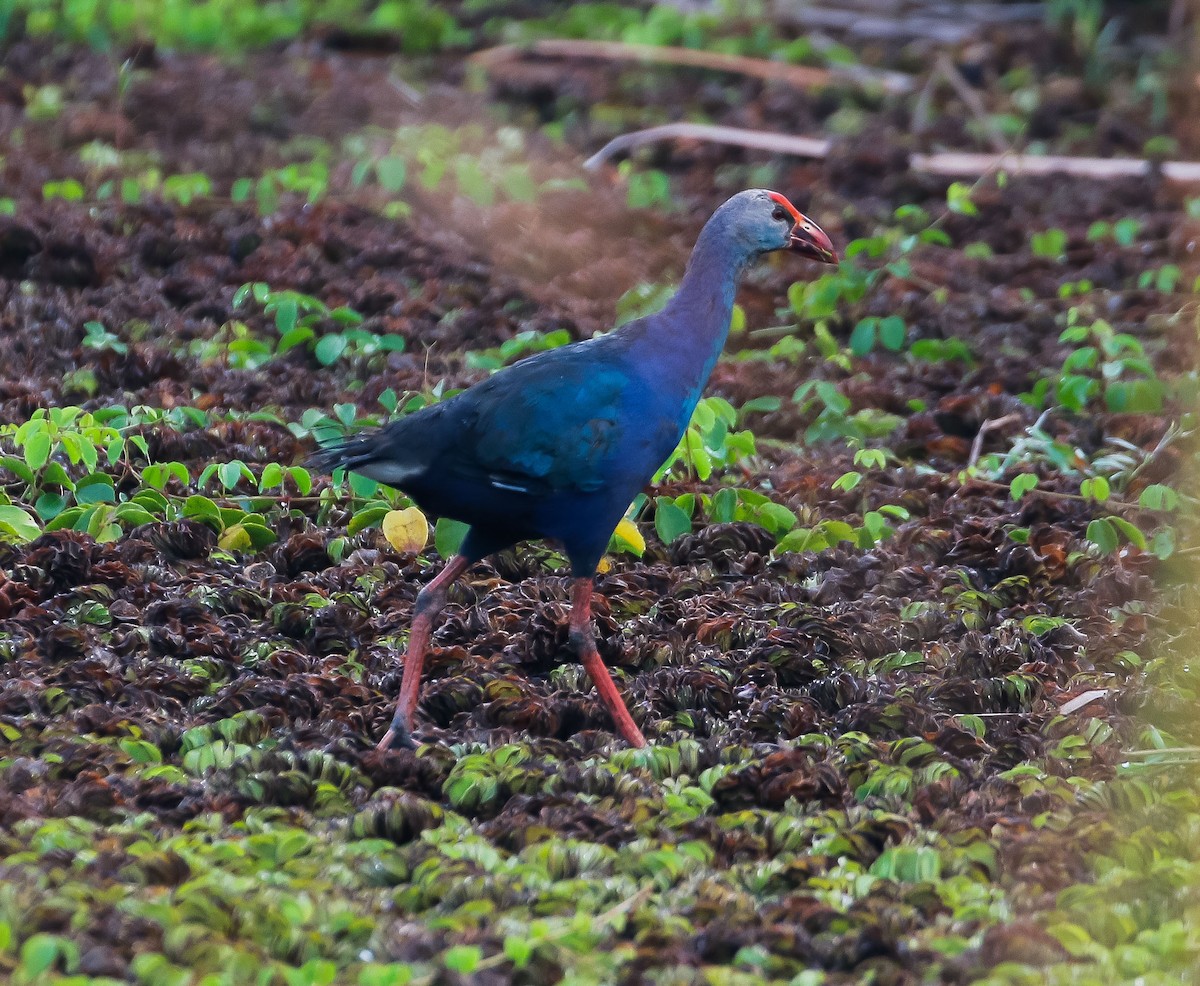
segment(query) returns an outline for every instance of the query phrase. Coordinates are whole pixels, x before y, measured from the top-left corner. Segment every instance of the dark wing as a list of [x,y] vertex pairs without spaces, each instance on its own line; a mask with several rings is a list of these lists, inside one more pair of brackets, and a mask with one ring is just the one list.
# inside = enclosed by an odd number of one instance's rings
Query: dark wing
[[629,377],[620,364],[621,350],[608,339],[575,344],[528,358],[454,397],[410,415],[379,430],[321,449],[309,460],[315,469],[345,468],[403,489],[422,480],[452,480],[537,496],[565,490],[595,491],[603,486],[616,458],[623,428],[632,425],[627,414]]
[[431,467],[437,472],[472,480],[500,489],[538,496],[566,490],[593,491],[603,486],[617,456],[622,430],[629,423],[622,411],[627,404],[628,375],[609,356],[608,348],[595,342],[548,352],[519,363],[453,399],[463,403],[456,440],[445,446]]

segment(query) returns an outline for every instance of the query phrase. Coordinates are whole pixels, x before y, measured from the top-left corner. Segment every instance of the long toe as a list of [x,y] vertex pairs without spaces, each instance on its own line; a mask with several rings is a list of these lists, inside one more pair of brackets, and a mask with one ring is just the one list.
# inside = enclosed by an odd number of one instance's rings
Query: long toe
[[393,724],[378,743],[376,749],[382,753],[390,750],[405,749],[416,750],[419,745],[412,735],[409,729],[401,724]]

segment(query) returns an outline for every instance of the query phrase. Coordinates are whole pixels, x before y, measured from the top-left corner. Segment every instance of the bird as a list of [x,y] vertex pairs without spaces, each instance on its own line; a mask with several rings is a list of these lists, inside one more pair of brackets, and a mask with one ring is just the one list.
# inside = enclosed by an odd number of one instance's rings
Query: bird
[[404,491],[422,509],[469,525],[458,552],[417,595],[394,716],[377,749],[417,748],[412,732],[425,654],[449,585],[479,559],[528,539],[557,541],[568,559],[572,578],[569,642],[595,686],[621,736],[634,748],[647,745],[597,650],[590,622],[595,575],[616,525],[681,440],[728,335],[737,284],[746,267],[767,252],[786,251],[832,265],[839,261],[828,235],[779,192],[749,188],[734,195],[715,210],[701,230],[676,293],[658,312],[630,321],[614,331],[524,358],[448,399],[420,409],[386,425],[319,449],[308,461],[315,470],[349,470]]

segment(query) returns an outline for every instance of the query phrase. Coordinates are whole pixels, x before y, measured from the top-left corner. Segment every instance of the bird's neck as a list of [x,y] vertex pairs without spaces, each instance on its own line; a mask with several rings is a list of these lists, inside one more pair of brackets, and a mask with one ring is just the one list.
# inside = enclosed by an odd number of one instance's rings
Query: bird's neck
[[745,250],[737,248],[715,217],[703,229],[690,258],[680,286],[663,311],[659,326],[665,328],[662,342],[672,349],[674,363],[688,375],[698,377],[701,388],[715,365],[728,335],[737,285],[742,273],[752,258]]

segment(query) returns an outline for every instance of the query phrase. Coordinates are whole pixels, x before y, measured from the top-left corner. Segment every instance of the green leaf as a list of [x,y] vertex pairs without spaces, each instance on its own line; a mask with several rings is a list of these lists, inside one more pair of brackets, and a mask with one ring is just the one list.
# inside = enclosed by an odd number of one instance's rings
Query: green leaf
[[310,472],[302,466],[290,466],[287,470],[287,475],[295,485],[298,491],[302,496],[306,496],[311,492],[313,485],[313,481]]
[[450,947],[443,955],[443,961],[447,969],[465,975],[469,974],[475,971],[482,959],[482,950],[477,946],[463,946]]
[[309,343],[315,336],[313,329],[307,326],[299,326],[282,334],[276,347],[276,353],[281,355],[293,348]]
[[752,413],[767,413],[778,411],[782,406],[782,399],[773,395],[767,395],[748,400],[741,406],[739,414],[743,416]]
[[775,550],[779,554],[791,552],[822,551],[829,547],[829,542],[820,530],[806,528],[797,528],[785,535],[778,543]]
[[435,524],[434,537],[434,544],[436,549],[441,557],[448,560],[457,553],[469,529],[469,525],[442,516]]
[[828,520],[822,522],[818,527],[830,544],[841,542],[855,543],[857,539],[855,529],[849,524],[843,521]]
[[118,506],[114,513],[115,519],[134,525],[139,525],[156,521],[156,516],[141,506],[129,501]]
[[60,940],[55,936],[45,933],[37,933],[28,938],[21,947],[21,967],[24,974],[29,977],[39,976],[46,972],[55,964],[61,951]]
[[533,954],[534,944],[525,938],[513,935],[505,936],[503,947],[505,956],[519,969],[525,968]]
[[1129,246],[1133,244],[1140,230],[1141,225],[1140,221],[1132,217],[1124,217],[1113,223],[1113,238],[1121,246]]
[[251,546],[255,549],[260,549],[273,543],[277,540],[277,534],[266,524],[264,519],[256,515],[251,514],[244,517],[240,525],[245,533],[249,536]]
[[22,508],[12,505],[0,505],[0,534],[8,534],[22,541],[28,541],[37,538],[41,533],[41,529],[33,518]]
[[669,544],[683,535],[692,532],[692,522],[689,515],[668,497],[657,497],[654,522],[657,534],[664,543]]
[[729,523],[734,521],[737,504],[737,494],[733,489],[726,487],[719,490],[713,497],[709,509],[709,520],[713,523]]
[[149,486],[157,490],[164,489],[172,477],[176,478],[182,486],[187,486],[190,478],[186,466],[179,462],[169,462],[167,463],[155,463],[147,466],[142,472],[142,480]]
[[[863,523],[864,530],[869,533],[872,543],[882,540],[892,532],[883,515],[876,511],[869,511],[864,514]],[[863,546],[870,547],[871,543]]]
[[391,963],[386,965],[368,965],[363,967],[359,974],[357,986],[408,986],[412,981],[415,975],[412,967],[406,964]]
[[344,334],[334,333],[322,337],[316,344],[313,351],[318,361],[324,366],[328,366],[337,361],[347,347],[348,341]]
[[1116,551],[1119,544],[1119,540],[1116,529],[1111,522],[1111,519],[1099,518],[1090,522],[1086,531],[1086,537],[1095,544],[1103,554],[1110,554]]
[[1155,532],[1150,541],[1150,550],[1159,560],[1164,560],[1170,557],[1176,551],[1176,537],[1174,529],[1170,527],[1164,527]]
[[163,755],[157,746],[145,740],[126,738],[119,741],[119,746],[130,758],[134,762],[140,764],[158,764],[163,762]]
[[1097,951],[1108,952],[1091,938],[1085,929],[1076,924],[1065,922],[1057,922],[1048,925],[1045,930],[1057,940],[1068,953],[1078,958],[1084,958],[1095,957]]
[[50,436],[46,431],[40,430],[32,433],[25,442],[23,452],[25,461],[29,468],[35,471],[40,469],[45,465],[49,455],[51,444]]
[[[35,474],[24,461],[13,456],[0,456],[0,467],[5,469],[27,484],[33,484],[35,480]],[[42,482],[46,482],[45,477]]]
[[404,186],[407,174],[407,165],[403,158],[395,155],[388,155],[378,160],[375,165],[376,175],[380,185],[385,191],[394,194],[400,191]]
[[67,498],[60,494],[47,492],[38,497],[34,505],[34,510],[43,521],[49,521],[58,515],[67,505]]
[[364,316],[355,310],[346,306],[339,306],[327,312],[327,317],[332,321],[344,325],[353,326],[360,325],[364,320]]
[[854,489],[861,483],[863,476],[860,472],[855,471],[851,471],[841,475],[833,482],[832,487],[835,491],[848,492]]
[[259,479],[259,490],[265,490],[282,485],[284,473],[283,468],[279,463],[272,462],[267,464],[263,469]]
[[866,317],[859,321],[852,332],[849,339],[849,346],[853,354],[857,356],[864,356],[871,352],[875,345],[877,329],[878,317]]
[[1080,486],[1080,493],[1084,498],[1097,502],[1102,502],[1108,500],[1110,493],[1110,485],[1107,479],[1101,475],[1083,481]]
[[773,534],[779,535],[792,529],[797,524],[797,517],[791,510],[781,504],[768,502],[761,505],[758,509],[758,523]]
[[74,492],[76,502],[82,505],[89,505],[97,503],[110,503],[115,502],[115,492],[110,483],[96,482],[85,486],[81,486]]
[[947,206],[951,212],[971,216],[977,215],[978,209],[971,199],[972,187],[964,182],[954,182],[947,188]]
[[355,512],[347,525],[347,534],[354,535],[365,529],[378,525],[392,508],[385,504],[363,508]]
[[191,495],[185,500],[183,508],[183,515],[189,518],[212,522],[217,529],[223,529],[224,525],[219,508],[211,499],[198,495]]
[[980,716],[973,714],[961,714],[955,717],[959,726],[965,730],[969,731],[979,738],[984,738],[986,731],[986,723]]
[[712,476],[712,458],[702,438],[692,428],[685,432],[684,443],[686,454],[686,459],[691,463],[696,475],[701,481],[705,481]]
[[227,490],[234,489],[242,477],[242,473],[243,463],[238,460],[234,460],[219,464],[217,470],[218,477],[223,487]]
[[281,336],[285,336],[297,327],[298,305],[294,298],[285,298],[274,304],[274,315],[276,326]]
[[1143,551],[1149,550],[1147,540],[1143,532],[1135,525],[1124,518],[1114,516],[1107,519],[1131,544]]
[[928,882],[935,881],[941,876],[941,860],[937,850],[929,847],[895,846],[885,849],[870,867],[869,872],[874,875],[903,882]]
[[345,475],[353,495],[365,499],[375,496],[381,486],[379,482],[356,472],[351,472]]
[[1021,499],[1028,493],[1036,489],[1038,482],[1038,477],[1032,473],[1025,473],[1017,475],[1013,478],[1010,484],[1010,496],[1012,500],[1017,501]]
[[900,351],[903,347],[906,334],[906,326],[904,321],[900,316],[892,315],[882,319],[878,329],[880,341],[885,348],[892,351]]
[[63,466],[59,462],[51,461],[46,466],[42,473],[41,480],[42,485],[59,485],[69,490],[74,491],[77,485],[70,477]]

